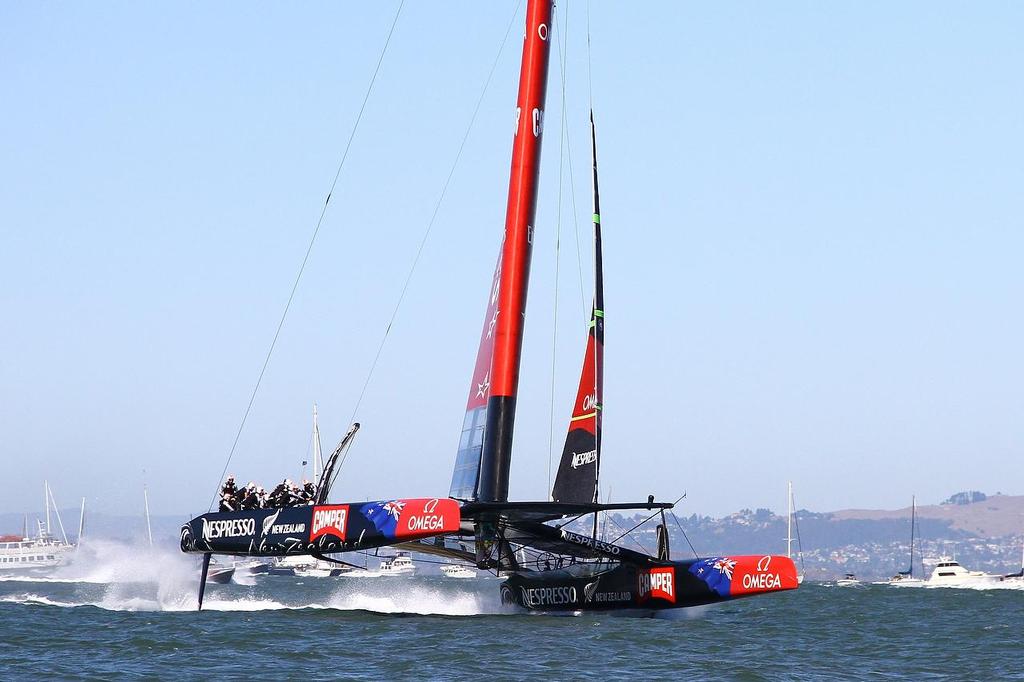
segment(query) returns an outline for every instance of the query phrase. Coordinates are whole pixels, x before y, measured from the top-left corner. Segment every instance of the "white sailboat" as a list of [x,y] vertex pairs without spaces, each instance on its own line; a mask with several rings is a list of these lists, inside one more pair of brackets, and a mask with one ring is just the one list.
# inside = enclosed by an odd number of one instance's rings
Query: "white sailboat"
[[914,553],[916,521],[916,496],[912,496],[911,534],[910,543],[910,557],[908,571],[900,571],[889,579],[885,584],[904,587],[919,586],[923,586],[926,582],[923,577],[914,577]]

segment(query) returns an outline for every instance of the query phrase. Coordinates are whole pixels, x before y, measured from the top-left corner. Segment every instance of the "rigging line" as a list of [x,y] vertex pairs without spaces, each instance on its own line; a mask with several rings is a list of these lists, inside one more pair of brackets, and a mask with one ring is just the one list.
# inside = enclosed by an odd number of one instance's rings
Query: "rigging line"
[[[517,0],[514,10],[508,24],[497,53],[492,63],[480,95],[476,103],[468,125],[443,186],[415,255],[399,296],[358,397],[349,422],[354,422],[376,368],[389,335],[404,299],[433,227],[455,171],[461,158],[479,111],[505,47],[511,30],[523,1]],[[345,451],[337,466],[339,473],[346,460],[349,451]]]
[[[649,550],[638,540],[633,536],[629,534],[633,529],[624,532],[609,544],[613,544],[624,536],[633,541],[646,554],[650,554]],[[613,517],[609,516],[608,518],[621,532],[622,527]],[[646,521],[654,517],[650,517],[642,523],[646,523]]]
[[[566,121],[568,116],[566,103],[565,86],[565,75],[567,56],[567,47],[568,35],[567,31],[562,31],[560,36],[557,25],[553,27],[555,34],[555,45],[558,49],[562,79],[561,84],[562,109],[561,113],[562,127],[565,131],[565,149],[569,170],[569,184],[577,254],[578,273],[584,326],[589,325],[589,318],[586,304],[579,231],[578,211],[575,192],[574,173],[571,152],[571,138],[569,134]],[[568,26],[568,0],[566,4],[566,29]],[[561,46],[562,41],[566,42],[566,47]],[[561,195],[561,180],[559,190]]]
[[796,508],[795,497],[791,497],[794,510],[793,513],[793,519],[797,534],[798,548],[798,556],[801,565],[801,569],[803,569],[804,565],[802,550],[802,544],[799,526],[799,516]]
[[590,16],[590,11],[591,5],[590,0],[587,0],[587,19],[586,24],[587,28],[586,32],[587,36],[587,58],[588,90],[590,108],[593,112],[593,98],[592,75],[591,41]]
[[696,558],[700,558],[700,556],[695,549],[678,519],[675,514],[674,511],[670,510],[670,514],[673,518],[675,522],[691,550]]
[[405,0],[401,0],[397,9],[364,96],[327,196],[294,282],[257,380],[227,458],[209,507],[211,510],[216,500],[220,484],[228,468],[249,415],[280,334],[324,219],[332,195],[335,189],[351,148],[357,130],[376,80],[402,10]]
[[[659,509],[635,525],[627,531],[615,538],[612,543],[616,542],[625,535],[632,532],[652,519],[663,510]],[[676,504],[686,496],[685,493],[673,502],[673,506]]]
[[[566,50],[561,44],[561,34],[567,33],[568,23],[568,0],[565,11],[565,31],[558,31],[557,10],[553,24],[556,39],[555,44],[559,51],[561,86],[561,100],[560,135],[558,189],[555,248],[555,274],[553,296],[553,316],[549,424],[549,440],[547,470],[547,490],[552,491],[551,472],[553,453],[554,415],[558,322],[559,277],[560,273],[560,244],[562,205],[562,195],[564,180],[564,151],[566,131],[565,102],[565,72]],[[553,494],[549,492],[549,498],[553,500]]]

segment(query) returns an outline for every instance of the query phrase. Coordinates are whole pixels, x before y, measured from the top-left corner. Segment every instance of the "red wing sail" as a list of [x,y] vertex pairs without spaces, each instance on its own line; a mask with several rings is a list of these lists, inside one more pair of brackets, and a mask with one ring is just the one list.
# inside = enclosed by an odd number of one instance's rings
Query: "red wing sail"
[[490,291],[467,403],[466,412],[458,449],[449,495],[453,498],[465,500],[476,500],[478,496],[478,481],[486,420],[488,399],[490,395],[490,371],[494,348],[495,330],[499,313],[498,298],[501,270],[501,260],[499,256]]
[[578,390],[563,452],[552,493],[553,501],[583,503],[596,501],[600,461],[603,400],[604,330],[603,271],[596,149],[596,136],[591,114],[593,157],[595,268],[595,294],[585,356]]

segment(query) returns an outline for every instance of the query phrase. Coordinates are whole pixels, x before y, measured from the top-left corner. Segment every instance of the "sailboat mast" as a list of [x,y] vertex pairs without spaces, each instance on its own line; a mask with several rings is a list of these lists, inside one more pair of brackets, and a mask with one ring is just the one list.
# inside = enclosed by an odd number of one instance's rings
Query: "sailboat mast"
[[541,144],[550,47],[552,0],[528,0],[516,114],[516,126],[513,144],[504,240],[502,248],[494,348],[491,364],[488,404],[479,482],[479,500],[484,501],[507,501],[514,423],[537,197]]
[[85,508],[86,499],[84,496],[81,501],[80,520],[77,539],[76,544],[80,545],[82,541],[82,538],[84,530]]
[[149,505],[148,500],[148,489],[144,484],[144,505],[148,539],[151,549],[153,545]]
[[592,146],[592,164],[594,243],[595,288],[591,325],[595,342],[594,357],[594,377],[595,449],[597,456],[594,477],[594,503],[598,502],[598,494],[601,454],[601,442],[604,404],[603,379],[603,358],[605,317],[603,294],[603,256],[599,192],[598,169],[596,142],[596,128],[592,109],[590,115]]
[[[594,212],[593,216],[594,234],[594,299],[580,381],[561,459],[552,492],[552,500],[561,502],[584,503],[597,502],[600,473],[601,447],[604,396],[603,383],[605,314],[603,298],[603,264],[596,142],[596,126],[591,112],[591,128],[593,167]],[[597,518],[595,514],[593,537],[597,538]]]
[[788,482],[787,509],[787,535],[786,539],[787,543],[787,557],[791,559],[792,531],[793,505],[792,481]]
[[312,448],[313,470],[313,481],[315,485],[319,480],[320,472],[323,466],[322,455],[322,448],[318,424],[317,406],[314,402],[313,409]]
[[911,530],[910,553],[910,560],[909,575],[913,577],[914,561],[914,543],[915,535],[916,513],[916,496],[912,496],[912,517]]
[[46,522],[45,527],[47,536],[51,535],[50,499],[50,493],[48,483],[49,482],[44,480],[44,492],[45,512]]

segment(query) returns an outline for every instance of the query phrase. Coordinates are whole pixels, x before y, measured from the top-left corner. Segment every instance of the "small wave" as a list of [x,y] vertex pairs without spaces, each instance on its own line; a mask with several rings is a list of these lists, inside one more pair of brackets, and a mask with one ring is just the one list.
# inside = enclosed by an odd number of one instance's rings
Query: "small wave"
[[74,603],[57,601],[41,595],[29,594],[21,595],[5,595],[0,598],[0,603],[9,603],[33,605],[46,606],[53,606],[67,608],[71,608],[84,605]]
[[87,583],[102,584],[101,581],[93,581],[86,578],[68,578],[49,576],[11,575],[0,576],[0,582],[48,583],[57,583],[68,584]]

